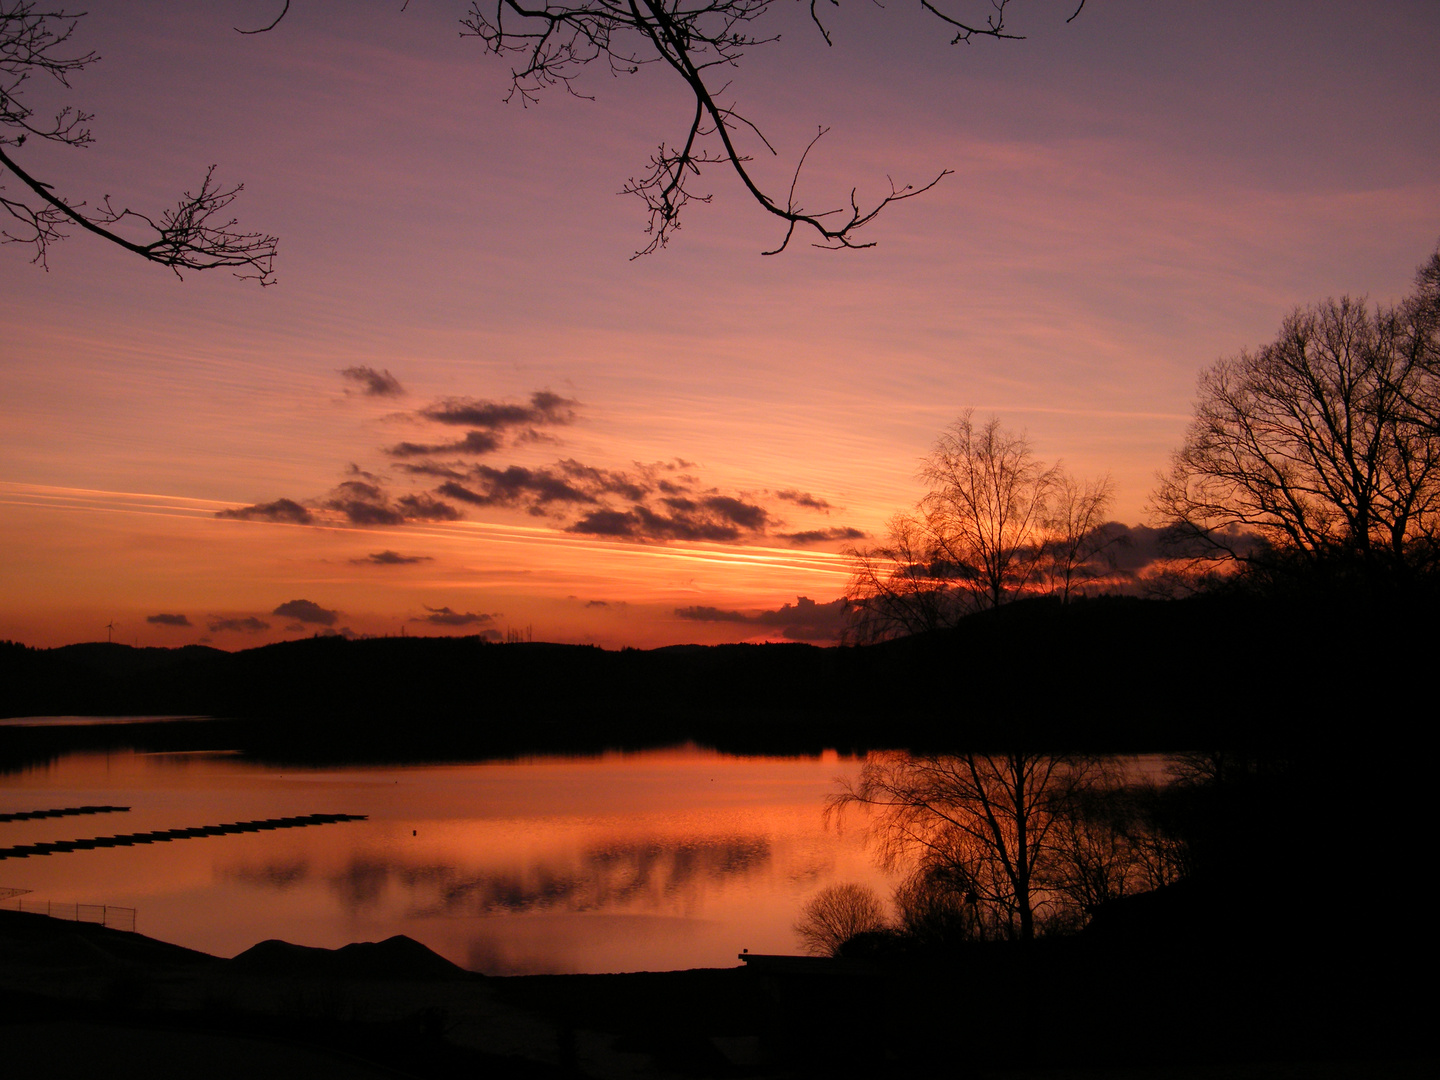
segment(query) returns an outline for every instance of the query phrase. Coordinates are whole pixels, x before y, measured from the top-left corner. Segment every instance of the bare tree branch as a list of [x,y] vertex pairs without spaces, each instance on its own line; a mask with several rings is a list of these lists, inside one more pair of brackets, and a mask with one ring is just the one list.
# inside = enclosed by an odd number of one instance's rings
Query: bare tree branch
[[1042,575],[1049,574],[1051,591],[1068,600],[1081,581],[1098,576],[1102,552],[1116,542],[1116,535],[1101,528],[1112,490],[1109,479],[1080,482],[1035,457],[1025,436],[1005,430],[996,416],[979,425],[968,410],[941,434],[920,473],[928,488],[913,514],[897,515],[888,525],[887,544],[876,548],[847,550],[853,572],[847,594],[851,624],[845,636],[853,644],[950,627],[972,611],[997,608],[1012,598],[1036,590]]
[[1440,566],[1440,439],[1420,403],[1436,400],[1436,372],[1426,358],[1435,356],[1435,320],[1425,315],[1423,270],[1418,295],[1397,308],[1371,308],[1348,297],[1297,310],[1286,319],[1275,343],[1220,361],[1202,374],[1194,420],[1152,499],[1153,515],[1201,553],[1266,574],[1327,568],[1366,586],[1404,582],[1410,574]]
[[998,754],[935,754],[871,753],[855,783],[846,782],[827,800],[827,819],[837,819],[854,807],[867,811],[878,863],[888,869],[910,868],[932,887],[955,894],[976,910],[979,934],[1028,941],[1047,925],[1074,923],[1077,908],[1088,894],[1121,894],[1134,874],[1133,862],[1119,853],[1102,859],[1100,822],[1087,802],[1118,787],[1118,779],[1099,759],[1016,751]]
[[[755,202],[785,226],[779,243],[764,254],[784,252],[798,230],[809,234],[817,247],[834,250],[872,247],[856,237],[885,208],[930,190],[951,171],[943,168],[925,183],[896,185],[891,179],[888,195],[864,204],[853,187],[847,205],[812,211],[797,196],[801,172],[810,151],[826,130],[823,126],[799,156],[784,203],[770,196],[750,169],[751,158],[737,145],[734,135],[742,129],[752,132],[772,156],[775,151],[754,121],[716,98],[726,90],[713,88],[711,68],[736,66],[748,48],[778,41],[778,35],[761,35],[751,28],[778,0],[561,0],[535,5],[522,0],[475,0],[462,24],[464,35],[477,37],[490,53],[518,58],[507,99],[533,103],[541,92],[557,86],[578,97],[575,81],[587,65],[603,59],[612,74],[633,74],[644,64],[663,63],[686,84],[696,103],[685,137],[677,144],[661,141],[645,172],[628,180],[622,192],[639,198],[648,210],[647,242],[635,255],[646,255],[666,246],[680,225],[682,212],[690,202],[709,202],[712,194],[694,190],[706,166],[727,166]],[[984,21],[964,20],[924,0],[921,5],[954,31],[956,44],[977,37],[1018,39],[1004,24],[1008,0],[992,0]],[[808,0],[811,19],[828,45],[832,39],[814,0]]]
[[284,0],[283,5],[281,9],[272,22],[267,25],[254,30],[243,30],[238,27],[232,28],[240,34],[251,35],[265,33],[275,28],[288,12],[290,4],[290,0]]
[[[226,268],[266,285],[272,282],[277,238],[264,233],[240,231],[236,219],[224,216],[244,186],[221,187],[215,180],[215,166],[210,166],[197,190],[185,192],[174,207],[154,217],[113,203],[109,194],[89,211],[85,202],[62,199],[51,184],[29,174],[14,157],[32,137],[80,149],[92,143],[88,113],[66,105],[49,122],[39,122],[21,96],[25,83],[35,74],[49,75],[68,89],[70,76],[100,59],[96,53],[67,54],[65,50],[80,17],[60,10],[38,10],[34,0],[0,0],[0,165],[26,189],[17,196],[0,184],[0,207],[10,216],[9,228],[0,229],[0,243],[16,243],[33,247],[32,261],[47,269],[49,246],[68,237],[67,226],[76,226],[172,271]],[[137,230],[138,238],[126,237],[117,227]]]

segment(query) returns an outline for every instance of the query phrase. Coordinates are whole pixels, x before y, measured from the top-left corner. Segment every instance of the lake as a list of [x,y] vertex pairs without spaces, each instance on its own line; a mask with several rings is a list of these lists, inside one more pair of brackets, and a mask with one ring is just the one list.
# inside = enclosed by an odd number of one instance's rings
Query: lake
[[466,968],[490,974],[634,971],[736,966],[738,952],[799,952],[791,927],[805,901],[826,884],[855,880],[887,896],[893,886],[864,849],[861,818],[840,833],[821,819],[826,796],[859,771],[863,760],[829,753],[811,757],[739,757],[690,746],[644,752],[421,766],[306,768],[261,765],[231,753],[76,752],[0,780],[0,813],[90,805],[129,806],[126,812],[0,823],[0,847],[318,813],[366,815],[368,820],[0,860],[0,893],[24,888],[23,900],[135,907],[139,932],[225,957],[271,937],[324,948],[406,934]]

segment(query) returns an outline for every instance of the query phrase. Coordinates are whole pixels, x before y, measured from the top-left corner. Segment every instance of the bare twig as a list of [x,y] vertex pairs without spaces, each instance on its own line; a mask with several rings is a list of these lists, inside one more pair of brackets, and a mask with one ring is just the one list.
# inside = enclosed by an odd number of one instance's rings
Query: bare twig
[[[746,49],[776,41],[779,35],[762,35],[751,29],[777,0],[553,0],[539,5],[522,0],[474,0],[463,23],[462,35],[477,37],[489,53],[518,57],[507,99],[532,104],[544,90],[556,87],[581,97],[575,83],[584,67],[603,58],[613,74],[634,73],[644,64],[664,63],[688,86],[696,103],[685,137],[676,144],[661,141],[646,172],[626,182],[622,192],[639,198],[648,209],[647,243],[636,255],[649,254],[666,245],[679,226],[683,209],[691,202],[709,202],[712,195],[694,190],[706,166],[726,165],[761,209],[785,223],[780,242],[764,254],[783,252],[798,230],[811,232],[817,247],[836,250],[874,246],[856,235],[886,207],[930,190],[951,172],[943,169],[925,184],[891,185],[888,195],[863,206],[854,187],[847,206],[809,212],[797,196],[801,169],[823,128],[799,156],[784,204],[769,196],[750,170],[751,158],[734,140],[740,128],[756,136],[771,155],[776,153],[758,125],[732,105],[720,105],[716,99],[726,88],[712,88],[710,69],[737,65]],[[1018,39],[1004,24],[1008,0],[992,0],[985,21],[965,21],[924,0],[923,7],[956,31],[955,43],[978,37]],[[833,39],[817,10],[822,0],[809,0],[810,17],[828,45]]]
[[[197,191],[184,193],[175,206],[155,218],[128,208],[115,207],[109,195],[88,212],[85,202],[62,199],[51,184],[31,175],[13,156],[32,137],[81,149],[94,141],[88,126],[92,115],[72,107],[63,107],[49,122],[39,123],[22,98],[23,85],[35,74],[49,75],[68,89],[70,76],[100,59],[94,51],[69,55],[65,50],[80,17],[60,10],[38,10],[34,0],[0,0],[0,167],[0,181],[7,170],[26,190],[17,196],[0,185],[0,209],[10,216],[9,229],[0,229],[0,241],[33,247],[32,262],[48,269],[49,247],[67,237],[66,226],[77,226],[147,260],[175,271],[227,268],[264,285],[272,282],[277,238],[268,234],[238,231],[236,219],[223,217],[243,186],[222,187],[214,180],[215,166],[211,165]],[[111,226],[135,227],[144,235],[132,240]]]

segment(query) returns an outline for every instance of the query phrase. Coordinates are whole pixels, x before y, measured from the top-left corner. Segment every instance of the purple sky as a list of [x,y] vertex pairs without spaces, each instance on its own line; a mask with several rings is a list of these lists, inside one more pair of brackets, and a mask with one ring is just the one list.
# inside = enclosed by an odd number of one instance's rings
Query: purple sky
[[[876,536],[921,493],[915,470],[940,430],[967,407],[1028,433],[1037,453],[1083,476],[1113,476],[1118,520],[1140,525],[1154,477],[1183,437],[1197,373],[1217,358],[1268,341],[1289,308],[1336,294],[1396,300],[1440,237],[1440,9],[1435,3],[1090,3],[1066,26],[1074,4],[1015,1],[1007,18],[1028,39],[957,46],[915,4],[837,8],[827,49],[797,3],[766,15],[782,40],[749,51],[728,91],[780,152],[755,168],[780,193],[816,127],[829,126],[799,183],[806,205],[835,205],[954,169],[932,192],[887,211],[866,232],[875,250],[761,255],[781,234],[718,166],[702,177],[715,200],[692,208],[672,247],[642,260],[644,209],[617,194],[662,139],[680,138],[689,115],[683,88],[656,67],[628,79],[591,71],[578,100],[554,92],[532,108],[502,104],[510,66],[456,33],[465,4],[298,2],[270,34],[239,36],[280,9],[255,0],[189,5],[130,0],[91,3],[76,38],[104,59],[73,79],[69,100],[95,113],[93,148],[26,147],[22,164],[70,197],[160,209],[216,163],[220,179],[247,185],[235,207],[242,225],[281,236],[277,284],[265,290],[217,272],[176,277],[86,236],[53,248],[47,274],[18,246],[0,248],[0,636],[43,646],[102,637],[109,621],[124,642],[240,646],[318,630],[504,633],[615,645],[819,635],[846,582],[845,530]],[[514,406],[522,420],[485,428],[447,422],[446,403]],[[450,446],[474,429],[496,438],[488,454],[396,455],[398,445]],[[415,520],[445,482],[464,487],[463,520]],[[402,393],[375,396],[349,368],[391,373]],[[215,515],[284,500],[303,507],[309,519],[260,514]],[[276,611],[299,599],[335,615],[328,624]],[[542,391],[567,403],[554,415],[526,414]],[[448,462],[454,477],[405,470]]]

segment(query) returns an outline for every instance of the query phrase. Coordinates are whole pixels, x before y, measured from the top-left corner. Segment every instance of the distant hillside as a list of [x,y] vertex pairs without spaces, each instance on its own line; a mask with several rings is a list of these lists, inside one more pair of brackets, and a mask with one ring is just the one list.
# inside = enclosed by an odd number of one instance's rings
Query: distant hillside
[[496,644],[477,638],[304,639],[232,653],[201,647],[159,649],[97,643],[42,650],[0,645],[0,716],[200,714],[244,719],[249,744],[272,751],[321,754],[337,744],[383,757],[502,753],[698,740],[735,749],[801,750],[835,746],[955,745],[1026,741],[1083,748],[1153,750],[1233,739],[1290,739],[1323,718],[1365,714],[1367,726],[1398,716],[1425,696],[1424,665],[1435,637],[1393,630],[1393,622],[1244,597],[1211,596],[1182,601],[1101,598],[1068,605],[1032,600],[968,618],[955,630],[853,649],[795,644],[699,646],[610,651],[588,646],[534,643]]

